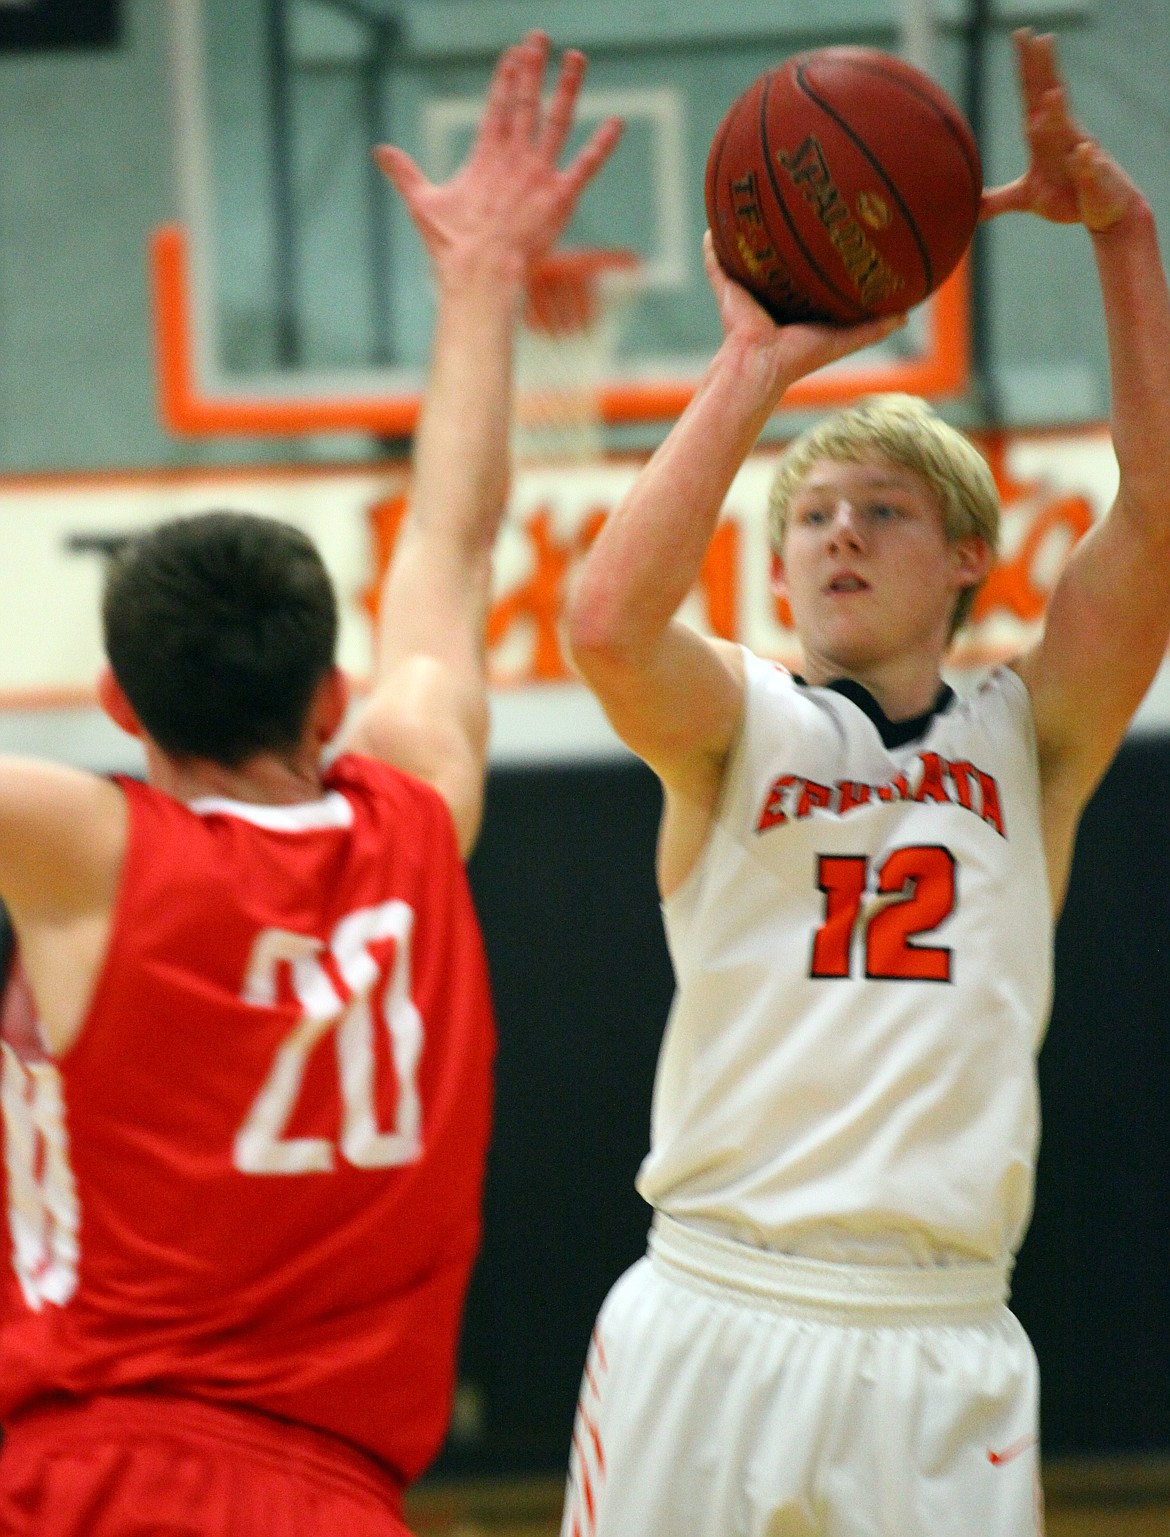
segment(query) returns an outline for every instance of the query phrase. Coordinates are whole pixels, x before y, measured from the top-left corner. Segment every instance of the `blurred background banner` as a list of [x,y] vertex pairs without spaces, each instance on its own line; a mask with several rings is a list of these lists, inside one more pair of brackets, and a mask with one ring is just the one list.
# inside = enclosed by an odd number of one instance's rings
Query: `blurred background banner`
[[[8,626],[0,657],[0,742],[36,750],[36,730],[64,709],[91,710],[94,682],[102,659],[99,610],[104,563],[119,541],[162,519],[214,507],[241,508],[289,520],[304,529],[320,546],[341,598],[340,661],[361,688],[369,674],[377,595],[405,508],[410,479],[404,465],[299,467],[0,480],[0,605]],[[527,462],[517,467],[507,521],[498,548],[488,637],[496,706],[492,757],[497,763],[621,756],[623,752],[588,693],[576,684],[562,645],[562,615],[574,572],[605,519],[630,488],[643,460],[629,456],[584,462]],[[1116,488],[1117,465],[1104,428],[983,434],[977,439],[995,469],[1004,505],[1003,553],[951,658],[955,679],[1016,654],[1037,635],[1048,595],[1069,549],[1109,507]],[[767,506],[777,449],[753,454],[736,479],[697,587],[682,612],[697,627],[794,666],[798,659],[790,613],[771,588]],[[1158,684],[1147,702],[1140,725],[1170,727],[1170,685]]]

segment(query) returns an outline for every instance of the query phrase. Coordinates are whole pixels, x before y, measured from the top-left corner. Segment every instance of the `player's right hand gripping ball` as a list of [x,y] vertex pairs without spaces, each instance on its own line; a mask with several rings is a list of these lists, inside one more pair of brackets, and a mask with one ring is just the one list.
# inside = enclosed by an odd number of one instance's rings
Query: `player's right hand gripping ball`
[[720,262],[729,274],[750,290],[778,321],[819,320],[846,324],[907,310],[936,290],[959,262],[975,233],[983,176],[977,145],[965,119],[944,91],[925,74],[897,58],[869,48],[827,47],[799,54],[759,78],[731,107],[713,139],[706,170],[706,212]]

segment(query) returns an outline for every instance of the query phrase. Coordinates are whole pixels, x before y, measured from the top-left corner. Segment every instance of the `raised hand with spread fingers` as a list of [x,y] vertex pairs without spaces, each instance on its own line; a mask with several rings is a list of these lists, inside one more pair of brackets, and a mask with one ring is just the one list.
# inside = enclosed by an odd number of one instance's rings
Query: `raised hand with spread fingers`
[[447,264],[500,258],[508,268],[526,269],[553,247],[568,223],[581,193],[612,153],[623,130],[620,118],[606,118],[564,170],[557,165],[572,130],[576,102],[586,69],[586,57],[578,50],[566,50],[548,106],[542,106],[542,87],[550,49],[547,35],[535,31],[501,57],[493,79],[478,136],[464,166],[446,183],[432,184],[406,152],[392,145],[377,148],[376,159],[401,195],[440,276]]
[[558,164],[571,132],[586,61],[580,51],[566,51],[547,107],[541,96],[551,46],[545,33],[534,32],[503,54],[495,71],[479,131],[465,164],[447,182],[432,183],[403,149],[385,145],[374,151],[379,164],[398,190],[428,252],[437,285],[438,309],[430,372],[416,441],[410,505],[382,591],[374,690],[353,727],[349,745],[390,761],[435,784],[449,803],[465,854],[472,847],[481,818],[488,728],[484,632],[489,600],[492,551],[507,499],[514,334],[527,275],[562,235],[582,192],[608,159],[621,136],[621,120],[607,118],[563,169]]

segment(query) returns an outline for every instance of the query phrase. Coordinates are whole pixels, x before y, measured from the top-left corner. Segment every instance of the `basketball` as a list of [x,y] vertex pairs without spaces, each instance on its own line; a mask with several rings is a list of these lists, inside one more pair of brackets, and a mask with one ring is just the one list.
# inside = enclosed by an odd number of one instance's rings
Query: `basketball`
[[713,138],[706,169],[705,190],[708,221],[721,265],[780,322],[811,320],[850,323],[910,309],[936,290],[960,261],[976,228],[982,185],[980,157],[974,136],[956,105],[930,77],[897,57],[864,47],[835,46],[797,54],[758,79],[731,107]]

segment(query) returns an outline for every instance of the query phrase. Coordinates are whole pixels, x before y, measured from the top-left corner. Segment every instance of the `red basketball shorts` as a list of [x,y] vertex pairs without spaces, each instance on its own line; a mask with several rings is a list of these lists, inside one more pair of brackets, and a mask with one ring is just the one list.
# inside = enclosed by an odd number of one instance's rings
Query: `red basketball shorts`
[[379,1465],[327,1435],[256,1413],[170,1396],[141,1394],[98,1398],[62,1406],[46,1406],[18,1417],[6,1429],[0,1460],[0,1534],[8,1537],[305,1537],[336,1533],[349,1537],[410,1537],[401,1514],[401,1488]]

